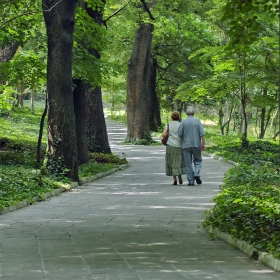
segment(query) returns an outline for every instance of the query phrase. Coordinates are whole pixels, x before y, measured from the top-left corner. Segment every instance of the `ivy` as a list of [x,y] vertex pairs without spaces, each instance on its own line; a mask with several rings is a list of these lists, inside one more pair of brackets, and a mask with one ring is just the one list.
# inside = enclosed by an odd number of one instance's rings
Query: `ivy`
[[43,194],[51,191],[54,189],[60,188],[65,182],[54,181],[47,176],[41,174],[40,170],[36,169],[13,165],[7,166],[0,165],[1,174],[0,177],[0,209],[13,205],[24,200],[25,200],[31,203],[37,198],[43,198]]
[[279,146],[266,141],[250,141],[245,149],[241,147],[240,143],[234,145],[229,144],[212,147],[208,149],[225,158],[233,160],[238,164],[229,170],[226,174],[221,192],[214,198],[215,206],[210,210],[206,212],[206,217],[203,226],[207,228],[218,228],[222,231],[230,234],[234,237],[245,241],[253,245],[256,249],[268,252],[274,255],[275,257],[280,258],[280,167],[280,160],[278,156]]

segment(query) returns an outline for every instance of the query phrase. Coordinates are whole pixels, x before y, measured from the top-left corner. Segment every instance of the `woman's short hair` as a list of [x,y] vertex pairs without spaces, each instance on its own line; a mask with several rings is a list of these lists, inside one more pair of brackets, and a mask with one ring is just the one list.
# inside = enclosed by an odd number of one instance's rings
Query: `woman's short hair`
[[172,120],[180,120],[180,113],[178,111],[174,111],[171,116]]

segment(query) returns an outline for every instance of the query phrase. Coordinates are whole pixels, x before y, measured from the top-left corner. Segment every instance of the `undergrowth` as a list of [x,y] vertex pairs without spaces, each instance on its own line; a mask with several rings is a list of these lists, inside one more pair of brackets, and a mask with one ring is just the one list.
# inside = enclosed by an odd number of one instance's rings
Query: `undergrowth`
[[207,151],[231,160],[238,163],[225,174],[224,184],[221,188],[221,192],[214,198],[215,206],[210,210],[206,211],[206,216],[202,226],[209,228],[217,228],[222,231],[228,233],[234,237],[245,241],[251,244],[258,250],[271,253],[275,258],[280,258],[280,163],[279,146],[274,143],[266,141],[249,141],[248,148],[241,148],[241,143],[222,144],[207,148]]
[[[36,156],[37,150],[37,142],[41,113],[37,112],[30,114],[28,109],[15,109],[1,115],[0,122],[0,209],[14,205],[24,200],[30,202],[32,202],[44,199],[44,194],[65,186],[70,184],[70,179],[60,174],[56,176],[49,174],[48,169],[42,165],[38,165]],[[89,163],[79,166],[79,178],[89,177],[96,174],[110,170],[115,167],[128,163],[124,155],[120,157],[113,154],[89,153]],[[44,135],[41,150],[41,158],[43,159],[46,155],[46,131]]]

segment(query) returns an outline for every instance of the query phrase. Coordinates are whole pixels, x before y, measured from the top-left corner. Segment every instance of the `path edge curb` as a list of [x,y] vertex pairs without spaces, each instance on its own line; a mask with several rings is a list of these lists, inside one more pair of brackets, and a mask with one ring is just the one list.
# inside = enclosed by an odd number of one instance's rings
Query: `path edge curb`
[[84,184],[92,182],[100,178],[105,177],[111,174],[125,169],[129,167],[129,163],[127,164],[121,165],[105,172],[99,173],[90,177],[83,178],[78,182],[73,182],[69,184],[66,184],[61,187],[57,189],[52,190],[51,192],[47,192],[42,195],[42,197],[36,197],[31,201],[24,200],[18,203],[4,208],[0,210],[0,215],[2,215],[6,213],[14,211],[32,204],[38,202],[44,201],[48,199],[49,198],[56,196],[64,192],[70,191],[72,189]]
[[[222,232],[217,228],[213,229],[209,229],[205,229],[216,238],[218,238],[231,245],[237,248],[244,253],[252,258],[261,262],[265,264],[276,271],[280,271],[280,259],[277,259],[272,255],[266,252],[260,251],[256,249],[250,244],[242,240],[233,237],[229,234],[224,232]],[[211,157],[216,160],[220,160],[233,165],[239,165],[236,162],[229,160],[223,158],[214,154],[203,152],[206,155]]]
[[276,271],[280,271],[280,259],[277,259],[270,254],[266,252],[259,251],[256,249],[250,244],[245,241],[233,237],[229,234],[224,232],[222,232],[217,228],[213,229],[205,229],[216,238],[218,238],[233,246],[237,248],[244,253],[254,259],[266,264],[268,266]]

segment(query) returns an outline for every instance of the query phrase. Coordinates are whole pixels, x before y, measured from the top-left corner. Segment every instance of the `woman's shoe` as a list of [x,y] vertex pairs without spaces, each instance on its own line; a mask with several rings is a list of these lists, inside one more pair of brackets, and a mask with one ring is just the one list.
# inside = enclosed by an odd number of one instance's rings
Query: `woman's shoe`
[[175,181],[174,180],[173,185],[177,185],[177,181]]

